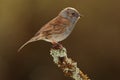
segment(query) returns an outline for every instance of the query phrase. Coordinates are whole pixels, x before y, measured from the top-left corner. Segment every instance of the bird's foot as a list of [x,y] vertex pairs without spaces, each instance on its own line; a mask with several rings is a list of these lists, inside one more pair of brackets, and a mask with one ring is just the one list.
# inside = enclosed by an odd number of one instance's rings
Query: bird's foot
[[62,44],[58,43],[53,43],[52,45],[53,49],[62,49],[63,48]]

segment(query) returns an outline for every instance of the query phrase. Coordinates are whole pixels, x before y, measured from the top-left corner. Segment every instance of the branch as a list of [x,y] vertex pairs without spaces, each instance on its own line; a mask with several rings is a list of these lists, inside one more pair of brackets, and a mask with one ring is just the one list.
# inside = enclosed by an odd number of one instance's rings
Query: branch
[[77,66],[77,62],[75,62],[70,58],[67,57],[67,52],[65,48],[63,47],[60,49],[52,49],[50,50],[50,54],[53,58],[54,63],[58,65],[57,66],[61,69],[62,69],[62,70],[66,76],[68,76],[74,79],[75,80],[91,80],[87,77],[88,76],[84,74]]

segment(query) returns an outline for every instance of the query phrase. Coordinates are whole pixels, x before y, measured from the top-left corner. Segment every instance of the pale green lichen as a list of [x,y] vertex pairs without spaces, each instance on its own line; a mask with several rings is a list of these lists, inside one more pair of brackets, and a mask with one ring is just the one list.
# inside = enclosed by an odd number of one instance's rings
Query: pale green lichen
[[[77,66],[77,62],[75,62],[70,58],[67,57],[67,52],[65,48],[64,47],[61,49],[51,49],[50,54],[53,58],[53,60],[57,65],[59,67],[63,70],[64,73],[71,77],[75,80],[90,80],[87,76],[83,74]],[[62,57],[62,61],[61,59]]]
[[80,72],[79,68],[76,68],[73,73],[73,76],[72,77],[76,80],[84,80],[80,77],[79,72]]
[[66,55],[66,49],[64,47],[62,50],[60,49],[55,50],[57,49],[51,49],[50,54],[51,56],[52,54],[53,60],[56,64],[57,63],[59,62],[58,56],[59,57],[66,57],[67,53]]

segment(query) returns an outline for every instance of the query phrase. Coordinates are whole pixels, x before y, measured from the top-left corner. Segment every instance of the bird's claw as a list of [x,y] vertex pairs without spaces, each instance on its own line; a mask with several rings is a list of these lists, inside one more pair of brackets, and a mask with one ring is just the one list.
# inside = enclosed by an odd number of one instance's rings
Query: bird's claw
[[55,49],[62,49],[63,48],[62,44],[58,43],[53,43],[52,48]]

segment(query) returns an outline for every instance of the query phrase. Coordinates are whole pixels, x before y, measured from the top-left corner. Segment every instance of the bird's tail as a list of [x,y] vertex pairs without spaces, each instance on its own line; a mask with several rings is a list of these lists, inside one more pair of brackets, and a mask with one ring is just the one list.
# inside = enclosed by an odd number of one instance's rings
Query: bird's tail
[[21,46],[18,50],[19,53],[27,44],[28,44],[32,42],[33,42],[37,41],[36,37],[34,37],[32,38]]

